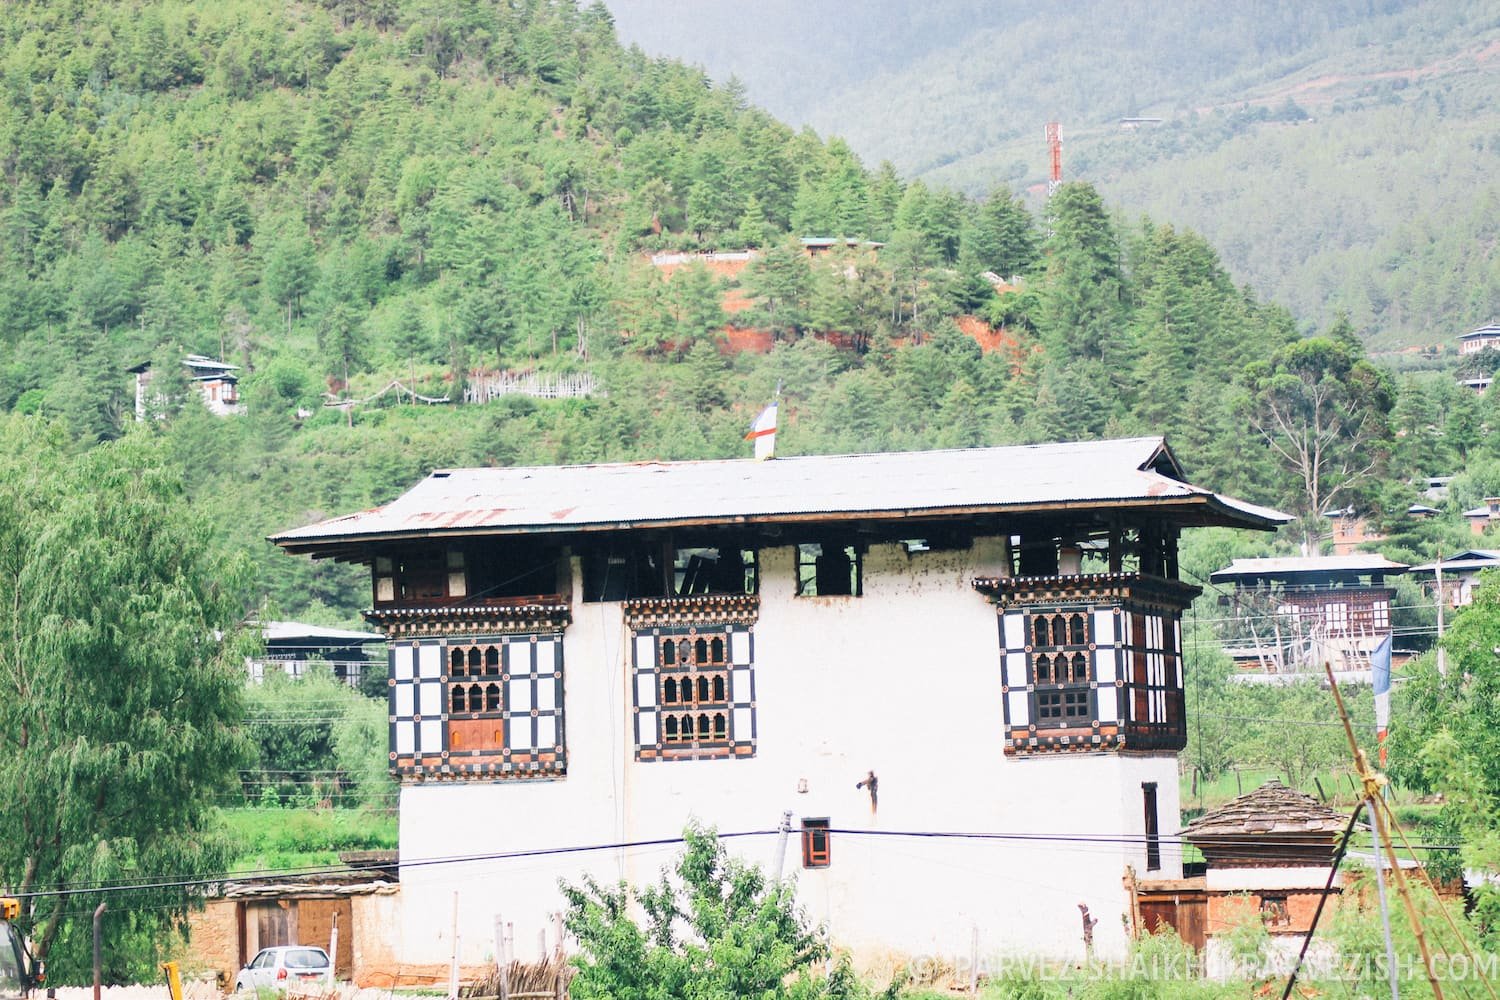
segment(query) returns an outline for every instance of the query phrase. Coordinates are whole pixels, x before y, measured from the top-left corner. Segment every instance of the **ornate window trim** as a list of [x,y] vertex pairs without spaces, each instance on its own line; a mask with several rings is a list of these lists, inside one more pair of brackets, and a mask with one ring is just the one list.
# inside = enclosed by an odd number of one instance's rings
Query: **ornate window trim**
[[[442,780],[555,777],[566,773],[562,633],[492,634],[394,641],[390,649],[389,752],[392,773],[403,779]],[[473,705],[476,690],[481,703]]]
[[[1006,755],[1064,751],[1177,751],[1185,745],[1180,613],[1198,592],[1197,588],[1162,578],[1127,573],[976,580],[974,586],[996,602],[999,621]],[[1059,669],[1058,657],[1064,658],[1066,674]],[[1081,665],[1087,676],[1077,676]]]
[[635,758],[640,761],[740,758],[754,756],[756,739],[753,624],[758,613],[758,598],[750,595],[707,595],[695,597],[631,601],[625,603],[625,621],[631,630],[633,707]]

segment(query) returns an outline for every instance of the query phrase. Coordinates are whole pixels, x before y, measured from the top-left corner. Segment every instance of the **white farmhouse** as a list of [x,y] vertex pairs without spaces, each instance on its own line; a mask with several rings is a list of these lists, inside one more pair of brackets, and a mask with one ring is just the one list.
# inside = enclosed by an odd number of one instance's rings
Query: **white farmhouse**
[[1270,530],[1286,517],[1191,485],[1161,438],[897,454],[438,471],[386,506],[274,535],[286,551],[367,564],[372,570],[372,621],[390,640],[390,762],[401,783],[402,960],[408,972],[445,968],[456,914],[463,961],[477,965],[492,955],[496,914],[514,924],[516,942],[534,941],[561,905],[558,879],[653,882],[689,821],[716,826],[737,853],[775,869],[784,811],[796,830],[784,862],[807,911],[867,965],[898,956],[968,954],[976,929],[985,953],[1082,954],[1081,903],[1095,922],[1094,948],[1119,954],[1128,938],[1127,868],[1149,878],[1180,878],[1178,760],[1186,735],[1179,615],[1199,591],[1177,580],[1177,542],[1181,528],[1211,524]]

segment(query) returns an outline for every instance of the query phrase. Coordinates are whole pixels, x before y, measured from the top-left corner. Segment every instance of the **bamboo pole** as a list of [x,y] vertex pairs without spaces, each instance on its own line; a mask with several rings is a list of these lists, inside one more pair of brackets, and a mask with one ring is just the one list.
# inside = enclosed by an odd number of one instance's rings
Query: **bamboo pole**
[[[1370,766],[1367,756],[1357,743],[1349,716],[1330,663],[1325,662],[1325,669],[1341,720],[1359,772],[1366,799],[1370,802],[1373,826],[1392,868],[1394,884],[1413,930],[1426,975],[1436,1000],[1443,1000],[1444,996],[1441,985],[1433,967],[1432,956],[1408,886],[1388,836],[1384,819],[1378,805],[1386,778]],[[1377,875],[1380,861],[1377,856]]]

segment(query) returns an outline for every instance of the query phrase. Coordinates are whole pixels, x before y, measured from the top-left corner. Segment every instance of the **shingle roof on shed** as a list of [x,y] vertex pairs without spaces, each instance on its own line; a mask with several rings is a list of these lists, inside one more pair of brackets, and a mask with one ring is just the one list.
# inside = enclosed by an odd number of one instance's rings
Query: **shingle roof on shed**
[[1182,836],[1189,841],[1211,838],[1273,837],[1282,835],[1302,837],[1323,834],[1335,836],[1343,831],[1348,820],[1309,795],[1272,779],[1253,791],[1196,819],[1183,830]]

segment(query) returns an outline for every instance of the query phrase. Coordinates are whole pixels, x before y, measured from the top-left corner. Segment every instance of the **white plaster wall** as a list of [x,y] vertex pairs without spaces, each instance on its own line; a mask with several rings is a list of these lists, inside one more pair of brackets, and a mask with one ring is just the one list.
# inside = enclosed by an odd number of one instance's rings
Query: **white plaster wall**
[[[481,961],[493,954],[493,916],[512,921],[523,958],[561,901],[558,878],[650,881],[678,852],[671,846],[423,866],[422,859],[676,837],[691,819],[725,832],[773,829],[785,809],[795,817],[828,817],[835,828],[877,832],[996,832],[1037,838],[1143,836],[1142,782],[1157,782],[1162,835],[1175,833],[1179,814],[1177,765],[1174,756],[1076,755],[1013,760],[1004,756],[996,611],[969,583],[974,576],[994,573],[970,552],[906,554],[900,546],[879,546],[866,556],[863,597],[795,598],[792,548],[761,551],[761,614],[754,630],[758,739],[753,759],[636,763],[633,754],[627,649],[619,604],[583,604],[576,590],[565,650],[567,777],[555,781],[431,784],[402,789],[401,845],[406,961],[437,962],[449,955],[454,892],[458,892],[463,960]],[[787,846],[786,871],[797,876],[801,905],[866,963],[903,955],[967,956],[975,926],[984,952],[1082,955],[1080,902],[1096,917],[1095,946],[1103,955],[1124,951],[1124,866],[1146,875],[1142,845],[1051,839],[951,839],[833,834],[831,867],[803,872],[797,833]],[[731,840],[732,850],[772,868],[777,836]],[[1180,855],[1164,842],[1162,878],[1180,877]],[[872,769],[879,778],[879,810],[856,785]]]

